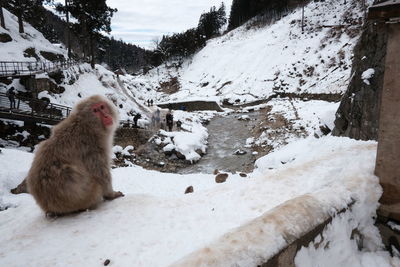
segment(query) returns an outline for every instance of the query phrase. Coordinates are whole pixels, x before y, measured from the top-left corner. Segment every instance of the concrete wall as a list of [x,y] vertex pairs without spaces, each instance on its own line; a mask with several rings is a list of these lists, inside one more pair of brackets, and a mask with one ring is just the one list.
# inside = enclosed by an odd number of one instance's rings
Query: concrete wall
[[[294,260],[298,251],[302,246],[306,246],[318,236],[332,220],[332,218],[324,207],[324,203],[310,195],[304,195],[287,201],[244,225],[230,231],[214,242],[205,247],[191,253],[172,265],[176,267],[197,266],[238,266],[240,262],[247,258],[254,259],[254,264],[259,266],[268,267],[295,267]],[[336,212],[341,213],[347,210],[347,208]],[[346,206],[351,207],[354,202],[351,202]]]
[[212,101],[192,101],[188,102],[178,102],[172,103],[160,104],[156,105],[162,108],[167,108],[175,110],[180,110],[182,106],[184,106],[186,111],[191,111],[208,110],[223,111],[219,105],[216,102]]

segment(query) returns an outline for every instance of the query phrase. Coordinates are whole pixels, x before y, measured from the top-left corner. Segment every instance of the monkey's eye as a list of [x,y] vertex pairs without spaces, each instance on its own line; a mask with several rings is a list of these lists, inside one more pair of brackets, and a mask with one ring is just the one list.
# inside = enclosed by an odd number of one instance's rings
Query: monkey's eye
[[100,108],[101,109],[103,110],[104,109],[104,105],[101,105]]
[[94,107],[93,112],[98,112],[99,111],[96,107],[95,109]]

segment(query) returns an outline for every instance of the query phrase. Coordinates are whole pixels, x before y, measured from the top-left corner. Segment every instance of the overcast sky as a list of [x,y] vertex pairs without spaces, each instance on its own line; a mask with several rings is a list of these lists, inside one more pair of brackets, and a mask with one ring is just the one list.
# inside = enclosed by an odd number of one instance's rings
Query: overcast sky
[[223,1],[225,3],[227,15],[229,15],[232,0],[107,0],[107,4],[113,8],[119,9],[114,15],[112,19],[112,30],[111,34],[114,38],[123,40],[136,45],[147,48],[152,48],[155,39],[159,38],[164,34],[168,34],[185,31],[187,29],[197,26],[200,15],[214,5],[218,8]]

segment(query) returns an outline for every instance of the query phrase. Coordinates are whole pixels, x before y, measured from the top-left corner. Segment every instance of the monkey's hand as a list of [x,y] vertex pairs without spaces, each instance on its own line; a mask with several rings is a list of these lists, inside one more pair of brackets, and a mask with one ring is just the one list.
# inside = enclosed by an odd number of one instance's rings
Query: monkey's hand
[[120,197],[122,197],[125,195],[122,192],[118,191],[114,191],[109,194],[105,195],[104,194],[104,199],[107,200],[113,200]]

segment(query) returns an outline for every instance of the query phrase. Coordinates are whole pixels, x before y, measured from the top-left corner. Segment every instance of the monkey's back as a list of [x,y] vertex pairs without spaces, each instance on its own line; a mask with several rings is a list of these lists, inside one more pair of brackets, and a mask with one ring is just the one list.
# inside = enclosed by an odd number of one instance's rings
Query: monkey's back
[[36,153],[27,179],[28,189],[35,199],[38,204],[45,212],[60,213],[67,213],[87,209],[97,204],[102,198],[102,190],[100,185],[93,180],[80,160],[79,156],[73,147],[68,147],[72,144],[66,138],[52,135],[49,139],[41,143]]

